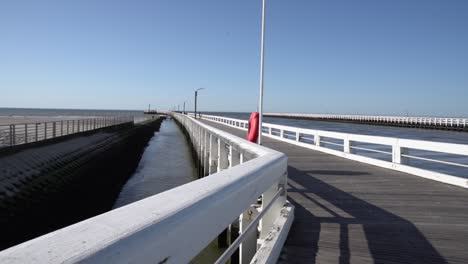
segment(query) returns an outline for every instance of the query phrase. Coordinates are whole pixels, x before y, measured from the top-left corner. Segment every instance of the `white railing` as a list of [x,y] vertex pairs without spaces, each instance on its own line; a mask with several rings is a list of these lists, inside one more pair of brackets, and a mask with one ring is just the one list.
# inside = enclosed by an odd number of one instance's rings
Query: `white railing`
[[[262,135],[303,147],[370,164],[407,173],[434,180],[463,187],[468,189],[468,178],[459,177],[448,173],[443,173],[428,169],[411,165],[410,163],[416,161],[439,165],[468,171],[468,145],[426,141],[364,135],[341,133],[292,127],[266,123],[262,123],[263,131]],[[245,130],[248,130],[248,121],[216,116],[202,115],[203,119],[209,120]],[[438,157],[443,155],[455,156],[452,160],[446,160]],[[364,153],[374,153],[384,157],[382,158],[370,157]],[[429,155],[436,153],[440,155]]]
[[65,120],[42,122],[26,123],[16,124],[0,125],[0,148],[5,147],[18,145],[40,141],[77,133],[108,127],[130,122],[133,122],[133,116],[111,116],[109,117],[103,117],[74,120]]
[[339,120],[348,121],[365,122],[388,123],[395,124],[416,126],[435,127],[455,128],[464,129],[468,129],[468,118],[449,118],[427,117],[413,117],[391,116],[381,116],[359,115],[343,115],[321,114],[305,114],[283,113],[266,113],[265,116],[270,117],[297,118],[306,119]]
[[[219,261],[225,261],[240,243],[240,263],[248,263],[251,259],[257,263],[263,263],[277,260],[293,218],[293,207],[286,202],[287,157],[283,154],[246,141],[180,114],[173,114],[174,118],[186,128],[202,163],[211,175],[134,203],[86,220],[0,252],[0,263],[72,263],[76,262],[97,263],[188,263],[224,230],[232,224],[238,224],[241,232],[238,239],[226,252]],[[261,231],[257,242],[257,229]],[[260,220],[256,215],[264,216]],[[261,204],[257,203],[261,196]]]

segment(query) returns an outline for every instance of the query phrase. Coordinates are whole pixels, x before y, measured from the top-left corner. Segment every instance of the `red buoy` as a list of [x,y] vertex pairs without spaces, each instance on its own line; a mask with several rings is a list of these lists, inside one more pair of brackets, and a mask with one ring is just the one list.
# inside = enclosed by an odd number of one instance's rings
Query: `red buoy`
[[249,121],[247,137],[248,141],[256,143],[258,138],[259,128],[259,113],[257,112],[252,112],[250,116]]

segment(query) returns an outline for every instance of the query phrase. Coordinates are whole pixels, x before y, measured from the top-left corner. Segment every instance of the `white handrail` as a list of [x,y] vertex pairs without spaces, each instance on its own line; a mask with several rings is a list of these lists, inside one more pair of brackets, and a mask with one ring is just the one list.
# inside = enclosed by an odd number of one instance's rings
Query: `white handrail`
[[[263,123],[263,135],[296,145],[320,151],[342,157],[383,167],[408,173],[422,177],[468,188],[468,179],[417,167],[410,165],[406,160],[413,159],[431,161],[431,159],[421,159],[413,155],[407,155],[408,150],[414,150],[431,151],[445,154],[465,156],[468,162],[468,145],[417,140],[404,139],[388,137],[361,135],[300,128],[267,123]],[[391,161],[387,161],[357,154],[354,150],[359,148],[352,145],[356,143],[360,143],[375,144],[391,148]],[[202,118],[246,130],[245,126],[236,126],[228,123],[234,121],[240,124],[247,124],[248,121],[209,115],[202,115]],[[324,142],[323,138],[330,138],[341,141],[340,143],[326,142],[329,144],[342,146],[342,150],[331,149],[324,146]],[[441,163],[462,168],[466,168],[468,163],[449,162],[437,159],[436,163]],[[313,139],[313,144],[301,141],[302,138]],[[295,137],[287,136],[284,131],[295,133]],[[387,153],[378,150],[374,152]],[[275,134],[274,130],[280,131]]]
[[[188,263],[239,216],[251,209],[251,205],[257,202],[258,197],[262,196],[262,204],[269,204],[277,190],[285,187],[286,182],[287,158],[284,154],[249,142],[206,125],[192,118],[174,113],[174,118],[185,127],[203,164],[209,167],[210,176],[203,178],[64,228],[0,252],[0,263],[73,263],[77,262],[98,263]],[[284,232],[288,232],[293,216],[292,206],[288,206],[290,214],[285,216],[286,193],[284,192],[266,213],[260,225],[260,239],[267,237],[285,237]],[[248,263],[257,250],[257,237],[253,237],[254,241],[245,241],[241,246],[241,259]],[[279,231],[274,226],[278,221],[282,223],[288,220],[286,225]],[[265,240],[262,245],[268,245],[271,240]],[[278,252],[272,252],[276,257]]]

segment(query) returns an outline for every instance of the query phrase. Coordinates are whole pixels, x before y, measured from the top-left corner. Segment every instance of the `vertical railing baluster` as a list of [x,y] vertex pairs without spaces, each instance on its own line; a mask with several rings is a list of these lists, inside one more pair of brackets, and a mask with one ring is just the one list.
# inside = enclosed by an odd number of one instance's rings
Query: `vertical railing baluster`
[[53,129],[52,138],[55,138],[56,136],[56,122],[51,123],[53,124]]
[[209,139],[209,146],[210,150],[209,153],[209,173],[210,175],[216,172],[217,166],[217,165],[216,161],[218,160],[217,156],[215,155],[217,147],[215,145],[215,141],[214,137],[210,132]]
[[25,134],[24,132],[25,136],[25,143],[28,143],[28,124],[25,124],[24,131],[25,129]]
[[208,158],[209,152],[210,150],[208,149],[209,145],[208,132],[207,130],[204,130],[204,155],[203,153],[204,161],[203,165],[204,169],[203,172],[203,176],[207,176],[209,172],[209,156]]
[[320,147],[321,145],[321,136],[319,134],[315,134],[314,137],[314,142],[316,146]]
[[343,151],[346,153],[352,153],[351,149],[352,143],[349,139],[347,134],[344,140],[343,138]]
[[13,146],[14,144],[14,134],[13,129],[14,131],[14,125],[12,125],[14,124],[10,125],[10,129],[9,133],[10,139],[10,146]]

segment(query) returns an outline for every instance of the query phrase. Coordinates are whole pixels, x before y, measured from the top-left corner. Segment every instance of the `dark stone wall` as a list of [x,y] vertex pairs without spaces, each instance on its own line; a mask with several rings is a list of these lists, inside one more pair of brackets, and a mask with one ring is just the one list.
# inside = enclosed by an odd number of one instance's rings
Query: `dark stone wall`
[[27,148],[0,155],[0,250],[63,227],[105,212],[111,209],[122,187],[135,170],[138,164],[145,147],[150,139],[159,128],[162,119],[158,118],[142,124],[134,125],[127,125],[66,139],[58,142],[54,141],[46,145]]

